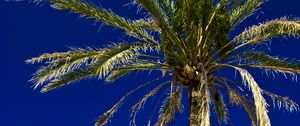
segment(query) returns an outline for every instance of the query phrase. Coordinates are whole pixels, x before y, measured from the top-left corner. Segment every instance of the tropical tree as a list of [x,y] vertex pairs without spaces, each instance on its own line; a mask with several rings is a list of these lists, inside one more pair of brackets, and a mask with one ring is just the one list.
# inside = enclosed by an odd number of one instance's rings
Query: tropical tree
[[[270,126],[267,104],[263,95],[269,96],[277,101],[279,105],[283,105],[289,111],[298,111],[298,105],[286,97],[280,96],[261,89],[247,69],[252,68],[296,76],[300,71],[300,63],[295,60],[271,56],[266,49],[256,47],[266,43],[273,38],[286,36],[291,37],[300,36],[300,20],[285,18],[280,18],[255,25],[250,27],[232,39],[228,37],[239,24],[254,13],[266,0],[136,0],[132,2],[144,10],[148,16],[137,20],[131,20],[120,16],[110,10],[99,7],[90,2],[82,0],[34,0],[38,2],[49,2],[54,9],[67,10],[123,30],[129,36],[135,38],[133,42],[122,42],[110,45],[105,48],[74,48],[66,52],[45,54],[25,61],[29,63],[43,63],[44,65],[37,71],[32,79],[35,88],[42,86],[41,92],[47,92],[53,89],[87,78],[93,77],[103,79],[108,82],[112,82],[125,75],[138,71],[162,71],[162,76],[139,86],[126,94],[114,106],[96,120],[95,126],[105,125],[126,98],[139,89],[154,83],[156,87],[147,94],[132,107],[134,116],[132,125],[135,125],[135,115],[148,99],[164,88],[168,96],[163,103],[156,126],[166,125],[173,120],[175,114],[182,111],[182,90],[188,90],[189,126],[210,126],[210,118],[212,106],[220,122],[227,123],[229,118],[227,109],[222,95],[227,92],[231,104],[242,106],[248,114],[253,126]],[[230,69],[237,71],[241,75],[242,83],[228,77],[223,72]],[[247,90],[239,90],[243,88],[248,88],[253,97],[246,95]],[[148,125],[152,125],[150,118]]]

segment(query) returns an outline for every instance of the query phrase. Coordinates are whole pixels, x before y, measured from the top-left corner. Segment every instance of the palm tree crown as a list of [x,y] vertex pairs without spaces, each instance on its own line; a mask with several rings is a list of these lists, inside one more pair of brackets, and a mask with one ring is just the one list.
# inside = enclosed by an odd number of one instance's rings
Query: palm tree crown
[[[258,24],[250,27],[232,39],[228,37],[242,21],[254,13],[266,0],[134,0],[133,3],[144,9],[149,16],[136,20],[132,20],[121,17],[112,11],[102,8],[83,0],[35,0],[39,2],[50,2],[53,8],[61,10],[67,10],[123,30],[127,35],[136,38],[136,42],[123,42],[110,45],[105,48],[74,48],[67,52],[45,54],[25,61],[29,63],[42,63],[46,65],[37,70],[32,80],[35,84],[35,88],[42,86],[41,92],[47,92],[51,90],[82,79],[93,77],[104,79],[108,82],[112,82],[125,75],[137,71],[162,71],[162,76],[139,86],[125,95],[95,122],[95,126],[105,125],[125,99],[137,90],[150,84],[163,82],[159,84],[132,107],[133,111],[133,120],[131,124],[135,125],[135,118],[136,114],[146,101],[160,90],[165,89],[168,96],[163,103],[156,126],[166,125],[173,120],[176,113],[182,111],[181,97],[183,88],[188,90],[189,114],[189,126],[210,126],[211,106],[214,110],[220,122],[228,123],[229,119],[227,109],[221,93],[227,93],[231,104],[242,106],[248,114],[253,126],[271,126],[268,114],[267,104],[263,95],[269,96],[277,101],[279,105],[283,105],[289,111],[298,111],[298,105],[286,97],[280,96],[261,89],[255,80],[245,68],[255,68],[293,75],[300,74],[300,63],[295,60],[271,56],[263,49],[255,47],[275,37],[290,36],[294,37],[300,35],[300,20],[281,18]],[[221,73],[228,69],[233,69],[239,72],[243,80],[241,84]],[[253,98],[249,97],[241,88],[248,88],[252,93]],[[152,125],[150,118],[148,125]],[[166,77],[168,81],[162,82]]]

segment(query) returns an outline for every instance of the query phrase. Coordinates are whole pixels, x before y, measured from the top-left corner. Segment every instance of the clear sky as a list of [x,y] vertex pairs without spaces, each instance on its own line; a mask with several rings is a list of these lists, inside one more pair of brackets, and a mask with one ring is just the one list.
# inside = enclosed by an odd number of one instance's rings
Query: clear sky
[[[38,90],[33,89],[28,81],[38,66],[34,65],[25,64],[25,60],[31,57],[40,55],[45,52],[67,51],[69,47],[84,47],[88,46],[103,47],[105,44],[127,40],[127,37],[118,30],[108,26],[104,26],[91,20],[80,18],[75,14],[71,14],[66,11],[60,11],[52,9],[48,4],[41,6],[37,6],[33,3],[21,2],[5,2],[2,0],[0,3],[0,88],[0,126],[92,126],[96,118],[107,110],[125,94],[129,90],[144,82],[149,78],[153,78],[153,76],[146,73],[139,75],[134,74],[131,76],[120,80],[113,84],[107,84],[100,80],[92,79],[84,80],[50,92],[42,95]],[[249,26],[261,22],[284,16],[293,17],[300,17],[300,0],[269,0],[271,1],[263,5],[261,9],[238,28],[233,34],[237,34]],[[268,77],[263,72],[251,70],[251,72],[262,88],[284,96],[288,96],[300,104],[300,83],[290,80],[286,80],[284,76],[280,75],[275,79]],[[274,39],[270,47],[272,55],[280,55],[284,57],[290,57],[300,60],[300,40],[292,39]],[[300,126],[300,113],[288,113],[273,107],[271,98],[266,98],[270,105],[269,114],[273,126]],[[143,96],[148,89],[144,89],[131,96],[131,99],[125,101],[112,120],[107,126],[124,126],[129,125],[130,119],[130,107]],[[95,0],[105,8],[110,8],[118,14],[133,19],[143,16],[137,15],[135,6],[123,6],[132,0]],[[241,108],[229,106],[230,118],[233,126],[250,126],[250,122],[245,112]],[[154,99],[150,99],[144,109],[138,115],[137,124],[142,126],[146,124],[158,97],[154,97]],[[187,113],[188,109],[185,105],[185,111],[176,117],[174,122],[170,126],[187,126]],[[217,124],[215,115],[212,115],[213,122],[213,126]],[[183,99],[186,100],[186,91]],[[154,116],[154,121],[158,118]]]

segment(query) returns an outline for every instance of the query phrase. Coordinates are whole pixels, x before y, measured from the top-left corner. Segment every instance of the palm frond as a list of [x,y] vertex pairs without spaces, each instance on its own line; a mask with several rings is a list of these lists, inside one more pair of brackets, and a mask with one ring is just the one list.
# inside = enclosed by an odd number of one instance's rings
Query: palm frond
[[54,89],[76,81],[78,81],[85,78],[96,77],[97,73],[96,71],[97,69],[97,65],[92,65],[86,68],[77,69],[71,72],[66,73],[52,80],[44,86],[43,87],[41,91],[42,92],[44,93]]
[[[267,0],[248,0],[244,3],[243,4],[243,0],[236,0],[232,5],[229,13],[230,17],[230,23],[232,26],[233,29],[235,27],[248,17],[252,15],[264,2],[269,1]],[[242,4],[244,5],[241,5]]]
[[156,22],[153,18],[150,18],[146,19],[139,19],[134,21],[133,23],[134,25],[142,28],[151,30],[161,33],[162,31],[160,27],[158,25],[157,20]]
[[170,15],[174,14],[175,6],[174,8],[175,4],[174,6],[175,2],[175,0],[161,0],[157,1],[161,4],[161,7],[164,12],[167,16],[172,16]]
[[227,9],[228,13],[233,13],[233,11],[237,9],[238,8],[239,8],[243,5],[244,1],[245,0],[225,0],[223,1],[228,1]]
[[89,57],[97,55],[102,52],[98,50],[88,47],[87,49],[77,48],[72,48],[70,51],[66,52],[59,52],[48,54],[50,53],[45,53],[37,57],[32,58],[25,61],[27,63],[32,63],[30,64],[45,62],[51,62],[55,61],[59,59],[68,59],[70,60],[75,57],[83,57],[87,56]]
[[218,77],[217,79],[221,84],[225,85],[226,88],[225,88],[229,96],[229,100],[232,105],[235,105],[243,107],[248,114],[249,117],[251,121],[252,126],[257,126],[258,124],[256,116],[255,107],[255,106],[250,99],[247,98],[247,96],[241,94],[237,91],[230,87],[230,85],[226,82],[230,82],[228,83],[232,84],[242,91],[244,92],[244,91],[235,81],[228,78],[222,77]]
[[[135,57],[139,54],[140,51],[145,51],[153,47],[147,44],[141,44],[137,43],[133,44],[123,43],[121,44],[114,44],[107,48],[101,49],[74,49],[65,53],[61,53],[45,54],[38,57],[27,60],[27,62],[32,63],[40,62],[48,60],[47,65],[39,69],[35,74],[32,80],[35,82],[35,88],[49,81],[54,80],[61,85],[61,82],[66,82],[65,78],[71,78],[68,76],[78,75],[77,72],[72,72],[77,69],[82,69],[78,71],[85,71],[84,69],[90,66],[90,65],[97,64],[98,67],[96,72],[100,78],[101,77],[105,76],[117,65],[123,64],[131,61]],[[63,75],[67,74],[71,72],[71,74],[65,76]],[[63,81],[59,80],[63,78]]]
[[141,60],[137,59],[136,61],[138,62],[126,65],[121,66],[115,69],[126,69],[131,70],[129,69],[142,70],[171,70],[171,67],[170,66],[166,64],[153,61]]
[[165,82],[161,84],[152,90],[146,95],[138,102],[132,107],[132,112],[133,116],[132,123],[134,126],[136,125],[135,121],[136,119],[136,115],[138,112],[144,105],[148,99],[156,94],[157,94],[158,91],[164,86],[170,83],[170,81],[166,81],[168,82]]
[[300,110],[299,109],[299,105],[292,100],[287,97],[285,97],[272,93],[267,91],[263,91],[263,95],[264,94],[271,97],[273,101],[274,106],[274,108],[276,103],[280,110],[281,106],[282,107],[288,111],[291,112]]
[[134,70],[126,69],[122,69],[118,70],[115,70],[111,71],[107,77],[105,79],[106,82],[110,82],[111,83],[120,78],[132,72]]
[[300,34],[300,21],[298,20],[292,20],[284,18],[281,18],[281,19],[269,21],[259,25],[255,25],[246,30],[237,36],[231,41],[225,45],[215,53],[209,61],[210,61],[218,54],[225,49],[230,46],[235,46],[235,47],[228,51],[215,61],[213,62],[219,62],[228,58],[229,55],[238,50],[246,46],[252,45],[255,44],[260,44],[267,40],[271,39],[275,37],[292,36],[299,36]]
[[169,123],[174,119],[176,113],[178,112],[182,112],[182,106],[181,102],[182,92],[182,88],[177,88],[174,93],[170,94],[169,96],[164,103],[160,110],[160,113],[159,118],[155,126],[165,126]]
[[100,65],[97,71],[99,78],[106,77],[113,68],[117,66],[115,65],[122,64],[123,64],[131,62],[132,60],[136,55],[138,53],[137,49],[141,47],[136,46],[126,45],[122,46],[116,46],[116,47],[112,49],[107,51],[105,57],[101,58],[100,63],[101,61],[101,67]]
[[125,95],[110,109],[102,115],[98,117],[98,118],[94,126],[102,126],[106,124],[109,120],[110,119],[111,119],[113,115],[117,110],[126,98],[131,95],[131,94],[135,92],[141,88],[153,83],[165,77],[163,76],[161,77],[160,77],[146,83],[142,84],[136,88],[132,90]]
[[156,102],[154,109],[153,107],[152,113],[148,121],[148,122],[147,126],[151,126],[151,122],[154,116],[156,111],[159,107],[159,105],[163,99],[164,97],[170,89],[171,88],[168,88],[164,89],[164,90],[161,94],[158,100],[157,99],[157,104]]
[[100,60],[101,64],[101,67],[100,65],[97,71],[98,75],[100,78],[105,77],[115,68],[119,66],[124,64],[131,63],[133,59],[137,57],[139,55],[140,51],[147,51],[148,49],[152,49],[152,46],[148,44],[122,44],[118,45],[113,45],[109,50],[105,51],[105,53],[103,57],[102,56]]
[[284,18],[280,18],[282,19],[273,20],[257,25],[252,26],[248,29],[247,29],[232,40],[238,43],[249,44],[258,44],[265,40],[269,39],[273,37],[286,36],[299,36],[300,32],[300,21],[298,20],[293,20]]
[[247,53],[241,54],[241,56],[245,56],[248,58],[248,62],[250,63],[242,63],[238,65],[240,66],[244,66],[256,68],[269,69],[284,73],[291,73],[291,74],[295,73],[300,74],[300,62],[295,60],[288,60],[287,58],[283,58],[275,57],[268,55],[262,52],[251,52]]
[[214,111],[216,112],[218,119],[219,123],[227,123],[227,122],[229,118],[228,117],[228,111],[224,102],[222,95],[219,91],[218,89],[214,88],[213,90],[212,88],[212,93],[210,94],[212,94],[211,98],[213,102],[214,107]]
[[155,0],[135,0],[135,1],[148,11],[150,13],[161,23],[168,24],[166,18],[165,18],[166,16],[158,2]]
[[[124,47],[118,47],[118,45],[116,45],[110,48],[112,50],[104,50],[103,55],[100,59],[86,68],[77,69],[75,70],[71,70],[67,72],[65,72],[60,75],[59,75],[52,80],[51,79],[53,78],[47,78],[51,80],[49,83],[43,87],[42,92],[46,92],[50,90],[54,89],[73,82],[85,78],[98,75],[99,77],[99,69],[105,66],[105,62],[101,61],[104,59],[106,62],[107,58],[112,58],[109,56],[114,55],[114,57],[116,53],[123,53],[122,51],[126,50],[126,51],[130,50],[129,45]],[[129,54],[132,52],[128,51],[130,52],[124,52],[125,56],[122,54],[118,57],[112,60],[108,65],[112,65],[113,66],[109,66],[108,70],[113,68],[117,69],[112,72],[108,71],[107,73],[111,73],[106,77],[106,81],[110,81],[111,82],[128,73],[134,70],[139,69],[143,70],[144,69],[159,69],[160,66],[153,64],[147,63],[149,64],[141,64],[143,63],[133,64],[116,68],[115,67],[114,65],[119,64],[130,62],[130,57],[134,57],[134,54]],[[136,49],[140,47],[139,47],[136,48],[131,50],[137,51],[133,53],[137,53],[140,49]],[[125,60],[121,58],[126,58],[124,59],[129,61],[122,61]],[[123,48],[123,49],[118,50],[119,48]],[[125,53],[129,53],[128,55]],[[102,75],[105,76],[106,74]],[[99,58],[98,55],[97,58]],[[128,56],[131,55],[133,56]]]
[[230,103],[234,105],[238,105],[243,107],[248,114],[249,118],[250,118],[252,126],[257,126],[258,124],[255,110],[255,106],[252,102],[242,95],[228,86],[227,87],[227,91],[229,95]]
[[47,1],[53,4],[52,7],[61,10],[68,10],[72,12],[80,14],[81,16],[91,18],[104,23],[121,29],[125,31],[129,35],[141,40],[141,41],[151,43],[158,43],[153,39],[151,35],[148,34],[146,30],[145,31],[142,27],[138,27],[133,21],[126,19],[123,17],[121,17],[110,10],[107,10],[103,8],[97,6],[84,0],[36,0],[39,1]]
[[240,74],[244,82],[242,82],[246,85],[248,85],[248,88],[251,89],[253,96],[256,109],[256,114],[259,126],[270,126],[270,120],[267,114],[268,110],[267,109],[267,104],[263,96],[262,95],[262,91],[261,89],[256,82],[252,76],[249,72],[243,69],[238,67],[230,66],[231,67],[239,71]]
[[26,61],[28,63],[44,62],[45,60],[47,65],[41,68],[35,73],[33,79],[32,77],[31,81],[35,82],[35,88],[49,81],[74,70],[94,63],[95,60],[92,60],[97,57],[101,57],[102,56],[102,52],[98,50],[92,49],[87,49],[89,50],[83,49],[74,49],[65,53],[61,53],[45,54],[38,57],[33,58]]
[[151,71],[154,70],[167,71],[171,70],[171,67],[170,67],[166,64],[151,61],[143,60],[142,60],[137,59],[133,61],[133,63],[126,64],[113,68],[110,73],[106,76],[106,82],[113,82],[117,79],[131,72],[136,71],[143,71],[147,70]]

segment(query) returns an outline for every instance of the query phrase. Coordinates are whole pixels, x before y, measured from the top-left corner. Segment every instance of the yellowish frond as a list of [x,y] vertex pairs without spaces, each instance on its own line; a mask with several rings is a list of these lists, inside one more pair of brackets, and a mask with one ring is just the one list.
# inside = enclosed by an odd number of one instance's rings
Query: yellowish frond
[[170,94],[170,95],[166,100],[163,105],[160,111],[160,112],[159,118],[155,126],[165,126],[169,123],[174,119],[176,113],[178,112],[182,112],[182,103],[181,105],[182,90],[181,88],[177,88],[174,93]]
[[170,81],[166,81],[168,82],[165,82],[161,84],[152,90],[146,95],[137,103],[132,107],[132,112],[133,116],[132,123],[134,125],[136,125],[135,120],[136,120],[136,116],[139,110],[141,109],[148,99],[156,94],[157,94],[158,91],[164,86],[170,83]]
[[256,109],[256,114],[259,125],[260,126],[270,126],[270,120],[267,114],[268,113],[267,106],[268,106],[263,96],[262,95],[262,91],[252,76],[249,72],[243,69],[238,67],[230,66],[239,71],[239,73],[240,73],[245,85],[247,85],[252,92]]
[[102,126],[106,124],[109,120],[110,119],[111,119],[113,115],[123,102],[125,99],[133,93],[142,88],[143,87],[144,87],[157,81],[162,79],[163,78],[165,77],[163,76],[161,77],[160,77],[146,83],[142,84],[136,88],[132,90],[125,95],[110,109],[102,115],[100,116],[99,117],[94,125],[95,126]]
[[280,110],[281,106],[282,107],[286,110],[290,112],[298,111],[299,109],[299,105],[292,100],[287,97],[285,97],[272,93],[267,91],[263,91],[264,94],[271,97],[272,98],[274,107],[275,107],[276,103]]
[[227,90],[229,95],[230,103],[234,105],[239,105],[243,107],[248,114],[249,117],[251,121],[252,126],[256,126],[258,125],[255,109],[255,105],[250,101],[242,95],[240,94],[236,91],[227,86]]

